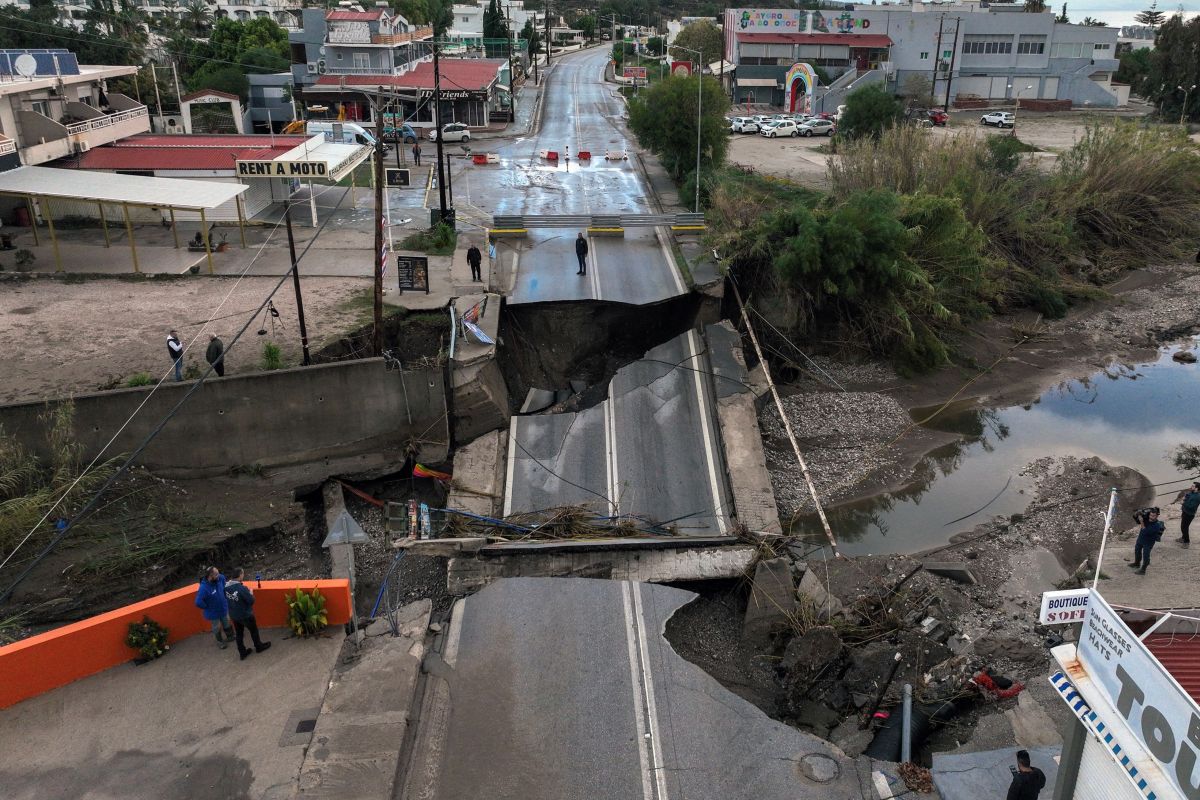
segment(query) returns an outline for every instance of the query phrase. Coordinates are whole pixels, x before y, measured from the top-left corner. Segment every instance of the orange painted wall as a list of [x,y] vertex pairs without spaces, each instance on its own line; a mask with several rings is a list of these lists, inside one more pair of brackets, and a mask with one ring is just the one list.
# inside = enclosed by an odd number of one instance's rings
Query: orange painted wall
[[[174,643],[199,633],[210,633],[211,627],[194,603],[198,585],[193,585],[170,592],[44,633],[0,648],[0,709],[79,679],[132,660],[137,654],[124,643],[128,624],[148,616],[168,628],[170,642]],[[283,596],[299,587],[309,592],[316,586],[325,597],[329,625],[342,625],[350,621],[351,601],[348,580],[275,581],[248,582],[257,597],[253,608],[260,627],[282,627],[286,625],[287,607]]]

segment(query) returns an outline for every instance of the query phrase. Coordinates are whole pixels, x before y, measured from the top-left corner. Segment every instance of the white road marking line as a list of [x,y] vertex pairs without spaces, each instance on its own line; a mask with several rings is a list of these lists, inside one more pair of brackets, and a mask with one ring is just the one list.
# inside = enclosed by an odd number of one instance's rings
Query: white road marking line
[[658,800],[668,800],[666,785],[666,770],[662,754],[662,745],[658,721],[654,688],[649,659],[640,584],[630,581],[630,588],[634,601],[634,620],[637,627],[637,637],[639,641],[643,679],[651,746],[652,765]]
[[598,277],[598,239],[593,238],[589,247],[589,251],[587,259],[590,263],[590,269],[589,274],[591,282],[593,294],[593,298],[597,301],[602,299],[601,289]]
[[699,337],[694,328],[688,331],[687,340],[690,351],[688,361],[694,361],[692,372],[701,419],[702,433],[714,514],[719,531],[722,535],[726,533],[726,526],[720,498],[718,478],[716,468],[715,450],[712,440],[707,403],[702,381],[699,360],[700,348],[698,342]]
[[512,512],[513,487],[515,470],[515,458],[517,447],[517,430],[518,416],[513,416],[510,420],[510,425],[508,447],[508,455],[506,473],[506,481],[504,491],[504,499],[503,516],[507,518]]
[[616,397],[613,396],[603,402],[604,411],[605,438],[607,465],[607,490],[609,501],[609,513],[615,517],[619,512],[619,475],[617,459],[616,426],[615,422],[616,414]]
[[633,582],[627,582],[621,593],[630,666],[630,674],[634,705],[634,711],[637,740],[635,744],[638,752],[643,793],[643,800],[654,800],[651,772],[645,739],[646,735],[644,715],[645,711],[639,678],[638,658],[634,638],[636,626],[630,601],[630,588]]
[[674,282],[678,294],[686,294],[686,288],[681,275],[675,261],[673,254],[666,244],[666,237],[662,235],[659,228],[654,229],[655,236],[658,241],[663,252],[668,270]]

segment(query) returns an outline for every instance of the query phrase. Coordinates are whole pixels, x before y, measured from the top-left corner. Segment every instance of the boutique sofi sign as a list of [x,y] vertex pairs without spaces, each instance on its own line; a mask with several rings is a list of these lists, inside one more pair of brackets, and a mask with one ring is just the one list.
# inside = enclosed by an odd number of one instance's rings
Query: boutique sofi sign
[[1090,590],[1086,616],[1077,651],[1079,659],[1091,678],[1105,689],[1111,703],[1126,722],[1144,749],[1163,765],[1163,773],[1188,800],[1200,800],[1200,708],[1136,637],[1097,592]]

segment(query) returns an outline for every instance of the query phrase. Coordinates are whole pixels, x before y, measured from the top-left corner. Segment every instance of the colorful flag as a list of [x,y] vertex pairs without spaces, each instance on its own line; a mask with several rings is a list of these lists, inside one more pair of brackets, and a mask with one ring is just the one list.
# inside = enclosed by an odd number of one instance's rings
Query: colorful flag
[[414,467],[412,473],[415,478],[429,478],[441,481],[450,481],[452,476],[450,474],[430,469],[418,463]]

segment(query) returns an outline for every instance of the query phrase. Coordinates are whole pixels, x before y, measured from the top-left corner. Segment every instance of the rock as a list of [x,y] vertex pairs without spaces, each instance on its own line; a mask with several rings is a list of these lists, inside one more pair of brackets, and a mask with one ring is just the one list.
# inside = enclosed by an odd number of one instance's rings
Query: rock
[[829,735],[829,739],[850,758],[855,758],[863,753],[875,736],[875,730],[859,730],[856,718],[852,717],[839,724]]
[[1177,362],[1184,363],[1197,363],[1197,357],[1191,350],[1181,350],[1176,352],[1172,355],[1172,359]]
[[796,598],[789,558],[776,558],[760,561],[756,567],[752,589],[743,623],[742,639],[750,645],[766,649],[775,635],[791,626],[796,607]]
[[956,655],[960,655],[970,649],[973,643],[968,637],[960,634],[955,634],[948,639],[946,643],[950,650]]
[[966,584],[977,584],[977,580],[965,563],[959,562],[942,562],[928,561],[922,563],[925,571]]
[[794,706],[794,721],[797,727],[809,731],[822,738],[827,738],[830,732],[841,720],[841,715],[836,711],[821,703],[805,699]]
[[796,591],[798,597],[811,603],[818,615],[819,619],[826,621],[842,612],[842,604],[839,599],[830,593],[815,573],[815,571],[810,570],[805,572]]
[[800,636],[793,638],[787,645],[780,665],[782,669],[791,674],[806,673],[810,679],[816,676],[829,663],[840,657],[842,650],[842,643],[834,628],[827,626],[819,626],[810,629]]
[[439,633],[442,629],[442,624],[435,622],[429,625],[429,630],[434,633]]

